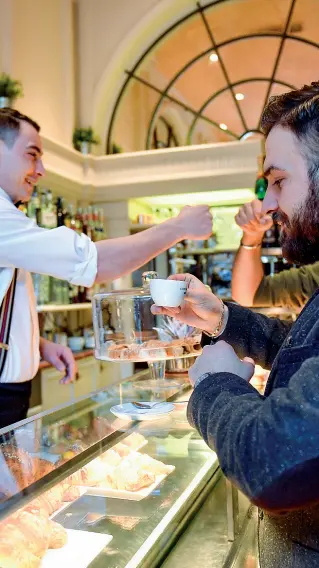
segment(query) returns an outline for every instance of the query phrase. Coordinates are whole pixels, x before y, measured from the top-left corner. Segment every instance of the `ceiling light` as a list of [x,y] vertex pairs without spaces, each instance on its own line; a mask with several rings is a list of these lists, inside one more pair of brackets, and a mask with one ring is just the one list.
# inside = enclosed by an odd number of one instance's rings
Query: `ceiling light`
[[219,124],[220,129],[225,130],[229,129],[228,128],[226,124],[222,123]]
[[210,62],[217,62],[218,60],[219,59],[217,54],[215,53],[211,53],[213,54],[210,54],[209,58]]
[[245,97],[246,96],[242,93],[236,93],[235,98],[239,101],[243,100]]

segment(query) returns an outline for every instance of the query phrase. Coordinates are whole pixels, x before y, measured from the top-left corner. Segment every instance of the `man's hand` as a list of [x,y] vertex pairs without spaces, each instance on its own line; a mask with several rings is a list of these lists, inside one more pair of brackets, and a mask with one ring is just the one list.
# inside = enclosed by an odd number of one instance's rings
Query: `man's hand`
[[[157,315],[167,315],[189,325],[200,329],[209,333],[213,333],[218,325],[221,315],[221,302],[203,283],[194,276],[190,274],[177,274],[169,277],[169,279],[176,280],[186,281],[188,288],[183,305],[179,308],[164,308],[153,305],[151,309],[152,313]],[[226,306],[224,320],[226,324],[228,311]]]
[[182,236],[184,237],[180,240],[189,239],[199,240],[208,238],[211,235],[213,219],[208,206],[206,205],[200,205],[198,206],[187,206],[182,209],[178,216],[174,221],[176,223],[180,226]]
[[236,354],[234,350],[230,345],[223,341],[219,341],[215,345],[203,347],[203,353],[197,359],[195,363],[189,370],[189,377],[193,386],[195,385],[196,381],[208,373],[214,374],[221,372],[226,372],[234,374],[242,378],[247,381],[250,381],[254,373],[255,365],[254,361],[252,359],[245,357],[242,362]]
[[244,204],[239,210],[235,218],[237,224],[243,231],[243,245],[256,245],[262,243],[263,233],[273,226],[273,221],[271,215],[263,215],[261,212],[262,206],[262,202],[256,199],[254,201]]
[[77,366],[72,352],[69,348],[49,341],[43,338],[40,338],[40,353],[43,359],[55,367],[56,369],[62,373],[65,372],[65,376],[61,379],[60,384],[67,384],[73,381],[77,370]]

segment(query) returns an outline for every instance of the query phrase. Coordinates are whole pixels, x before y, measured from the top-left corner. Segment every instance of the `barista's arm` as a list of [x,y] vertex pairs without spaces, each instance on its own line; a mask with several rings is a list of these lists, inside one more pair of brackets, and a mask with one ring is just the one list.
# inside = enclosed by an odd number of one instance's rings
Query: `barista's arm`
[[134,235],[107,240],[99,241],[96,245],[98,257],[97,260],[97,273],[96,282],[115,279],[133,271],[172,246],[185,238],[190,238],[199,239],[206,235],[210,234],[212,229],[212,219],[207,206],[200,206],[198,207],[188,207],[184,208],[177,218],[171,219],[148,230]]
[[22,268],[30,272],[49,275],[66,280],[75,285],[92,286],[95,280],[99,282],[118,278],[145,264],[151,259],[184,238],[199,239],[206,238],[212,233],[212,217],[207,206],[185,207],[177,217],[136,235],[101,241],[95,244],[85,234],[79,235],[74,231],[65,227],[61,227],[50,230],[38,227],[32,220],[28,218],[11,203],[0,198],[0,267]]

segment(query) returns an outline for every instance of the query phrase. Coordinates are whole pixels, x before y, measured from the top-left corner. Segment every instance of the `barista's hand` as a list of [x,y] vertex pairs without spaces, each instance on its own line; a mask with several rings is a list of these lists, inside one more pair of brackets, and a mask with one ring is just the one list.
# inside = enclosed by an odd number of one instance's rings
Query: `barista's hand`
[[54,343],[43,338],[40,338],[40,353],[43,359],[55,367],[58,371],[65,373],[65,376],[61,379],[60,384],[67,384],[73,381],[75,377],[77,371],[77,367],[72,351],[67,347]]
[[197,206],[187,206],[182,209],[180,213],[174,221],[178,225],[182,235],[181,240],[188,239],[192,239],[196,240],[208,238],[212,232],[213,219],[208,206],[206,205],[201,205]]
[[256,199],[254,201],[244,204],[239,210],[235,218],[236,223],[243,231],[243,244],[252,245],[261,244],[264,232],[270,228],[273,224],[272,216],[262,214],[261,210],[262,208],[262,202]]
[[[169,277],[169,279],[187,281],[188,289],[182,306],[178,308],[166,308],[153,305],[151,309],[152,314],[167,315],[189,325],[200,329],[209,333],[213,333],[218,325],[220,320],[222,306],[220,300],[199,280],[194,276],[190,274],[177,274]],[[227,323],[228,310],[225,305],[225,311],[224,322]]]
[[208,373],[213,374],[221,372],[226,372],[234,374],[242,378],[247,381],[250,381],[254,373],[255,365],[254,361],[252,359],[245,357],[242,362],[236,354],[233,348],[227,343],[223,341],[219,341],[214,345],[204,347],[203,350],[202,355],[197,358],[195,363],[189,370],[189,377],[192,384],[194,386],[196,381]]

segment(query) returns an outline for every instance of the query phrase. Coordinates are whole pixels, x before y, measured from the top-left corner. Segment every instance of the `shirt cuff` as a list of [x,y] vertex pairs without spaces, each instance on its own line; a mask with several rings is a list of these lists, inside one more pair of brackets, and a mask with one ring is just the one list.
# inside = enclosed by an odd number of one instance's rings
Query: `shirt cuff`
[[97,249],[93,241],[90,240],[86,235],[81,234],[76,241],[76,250],[79,261],[76,263],[75,268],[69,280],[70,283],[74,285],[78,285],[86,287],[91,287],[95,281],[97,273]]

